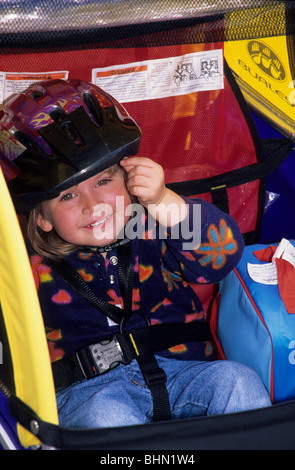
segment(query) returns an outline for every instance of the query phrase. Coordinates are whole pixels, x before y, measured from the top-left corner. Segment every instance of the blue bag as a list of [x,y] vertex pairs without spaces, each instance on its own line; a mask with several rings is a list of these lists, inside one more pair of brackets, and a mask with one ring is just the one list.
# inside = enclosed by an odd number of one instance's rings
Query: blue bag
[[[240,262],[234,270],[220,283],[219,294],[212,312],[211,328],[220,349],[226,359],[241,362],[253,368],[260,376],[270,394],[273,403],[286,401],[295,397],[295,310],[289,314],[281,295],[278,280],[276,276],[276,264],[260,261],[254,253],[269,247],[265,245],[258,244],[245,247],[244,253]],[[290,241],[289,246],[293,250],[295,245],[294,241]]]

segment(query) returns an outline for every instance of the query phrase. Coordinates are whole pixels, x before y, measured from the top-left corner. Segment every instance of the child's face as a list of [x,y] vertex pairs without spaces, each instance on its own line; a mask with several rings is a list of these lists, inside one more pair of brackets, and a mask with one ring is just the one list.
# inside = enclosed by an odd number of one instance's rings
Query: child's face
[[129,219],[128,210],[125,209],[131,204],[130,197],[125,185],[123,173],[120,169],[112,167],[62,192],[55,198],[42,203],[42,212],[38,217],[38,224],[43,231],[48,232],[54,228],[60,237],[67,242],[77,245],[96,246],[104,246],[115,241]]

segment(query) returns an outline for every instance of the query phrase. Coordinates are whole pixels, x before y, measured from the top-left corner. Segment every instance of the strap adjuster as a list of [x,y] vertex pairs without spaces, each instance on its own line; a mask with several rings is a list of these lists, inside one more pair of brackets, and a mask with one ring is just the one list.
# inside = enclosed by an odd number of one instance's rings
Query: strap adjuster
[[144,379],[147,385],[151,387],[152,386],[161,385],[166,383],[167,379],[166,373],[163,369],[159,367],[160,368],[156,368],[149,370],[147,370],[141,369]]

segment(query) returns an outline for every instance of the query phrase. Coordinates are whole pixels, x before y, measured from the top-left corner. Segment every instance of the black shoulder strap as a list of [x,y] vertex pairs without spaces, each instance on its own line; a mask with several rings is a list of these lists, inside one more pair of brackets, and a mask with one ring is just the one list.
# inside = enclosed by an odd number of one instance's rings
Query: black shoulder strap
[[[151,392],[153,400],[153,421],[171,420],[169,397],[166,386],[166,374],[159,366],[154,353],[180,343],[180,338],[190,340],[199,340],[206,341],[211,337],[208,324],[198,325],[197,335],[193,334],[194,326],[187,328],[188,325],[170,324],[135,330],[124,335],[122,331],[118,336],[122,342],[123,351],[130,353],[129,362],[133,357],[130,351],[134,351],[134,343],[136,353],[134,357],[137,361],[142,372],[145,381]],[[53,264],[56,270],[74,289],[106,315],[117,323],[124,319],[128,319],[132,312],[133,269],[130,243],[118,246],[118,271],[119,283],[124,302],[124,310],[116,307],[96,297],[79,273],[66,261]],[[75,367],[75,363],[69,357],[69,361],[61,360],[55,364],[55,382],[62,376],[63,382],[66,375],[67,367],[69,362],[70,371],[69,384],[74,382],[77,374],[81,374],[79,367]],[[57,372],[60,365],[62,373]],[[132,338],[132,345],[129,343]]]
[[58,262],[52,262],[54,268],[63,279],[68,283],[82,296],[113,321],[118,324],[125,318],[130,316],[132,312],[132,298],[133,276],[133,271],[130,242],[118,247],[118,268],[119,284],[123,296],[124,306],[124,310],[97,297],[86,282],[74,267],[65,260]]
[[54,268],[60,276],[78,292],[82,296],[93,305],[112,320],[116,323],[120,323],[124,316],[124,311],[120,308],[113,305],[95,296],[95,295],[86,282],[74,267],[69,263],[65,259],[61,261],[52,263]]
[[119,284],[123,299],[124,305],[124,313],[125,319],[129,318],[132,314],[132,303],[133,281],[133,274],[134,276],[133,267],[131,249],[131,244],[130,242],[118,246],[117,250],[118,260],[118,272]]

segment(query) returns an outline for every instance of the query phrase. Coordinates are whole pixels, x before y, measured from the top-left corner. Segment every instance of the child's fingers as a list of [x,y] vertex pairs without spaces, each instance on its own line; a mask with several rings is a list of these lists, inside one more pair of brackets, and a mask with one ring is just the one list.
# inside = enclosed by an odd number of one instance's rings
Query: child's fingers
[[128,179],[137,175],[141,175],[156,181],[160,178],[161,179],[163,174],[163,170],[161,166],[149,159],[141,157],[131,157],[122,161],[124,162],[122,165],[128,174]]
[[130,193],[135,196],[139,197],[146,194],[146,191],[150,191],[151,189],[151,184],[149,179],[145,177],[141,176],[136,176],[128,179],[127,186]]
[[144,205],[147,203],[150,203],[150,200],[151,198],[149,190],[146,188],[138,187],[134,187],[134,189],[132,193],[133,196],[137,197],[139,202]]
[[132,165],[124,159],[125,160],[120,161],[120,165],[128,172],[133,168],[134,168],[134,165]]
[[138,178],[139,180],[144,178],[145,179],[155,179],[155,177],[154,173],[151,168],[147,167],[139,166],[134,166],[136,167],[132,167],[128,172],[128,180],[135,179],[133,178]]
[[141,157],[130,157],[123,160],[122,165],[128,173],[127,187],[131,194],[138,197],[140,203],[144,204],[149,203],[156,203],[160,198],[165,187],[164,173],[162,167],[155,162],[147,158]]
[[123,159],[120,163],[126,170],[128,172],[133,168],[139,166],[149,168],[153,168],[154,164],[154,162],[148,158],[142,157],[138,157],[134,156],[136,157],[128,157]]
[[152,177],[148,173],[131,170],[129,174],[128,175],[128,182],[131,184],[136,184],[146,186],[150,185],[152,182]]

